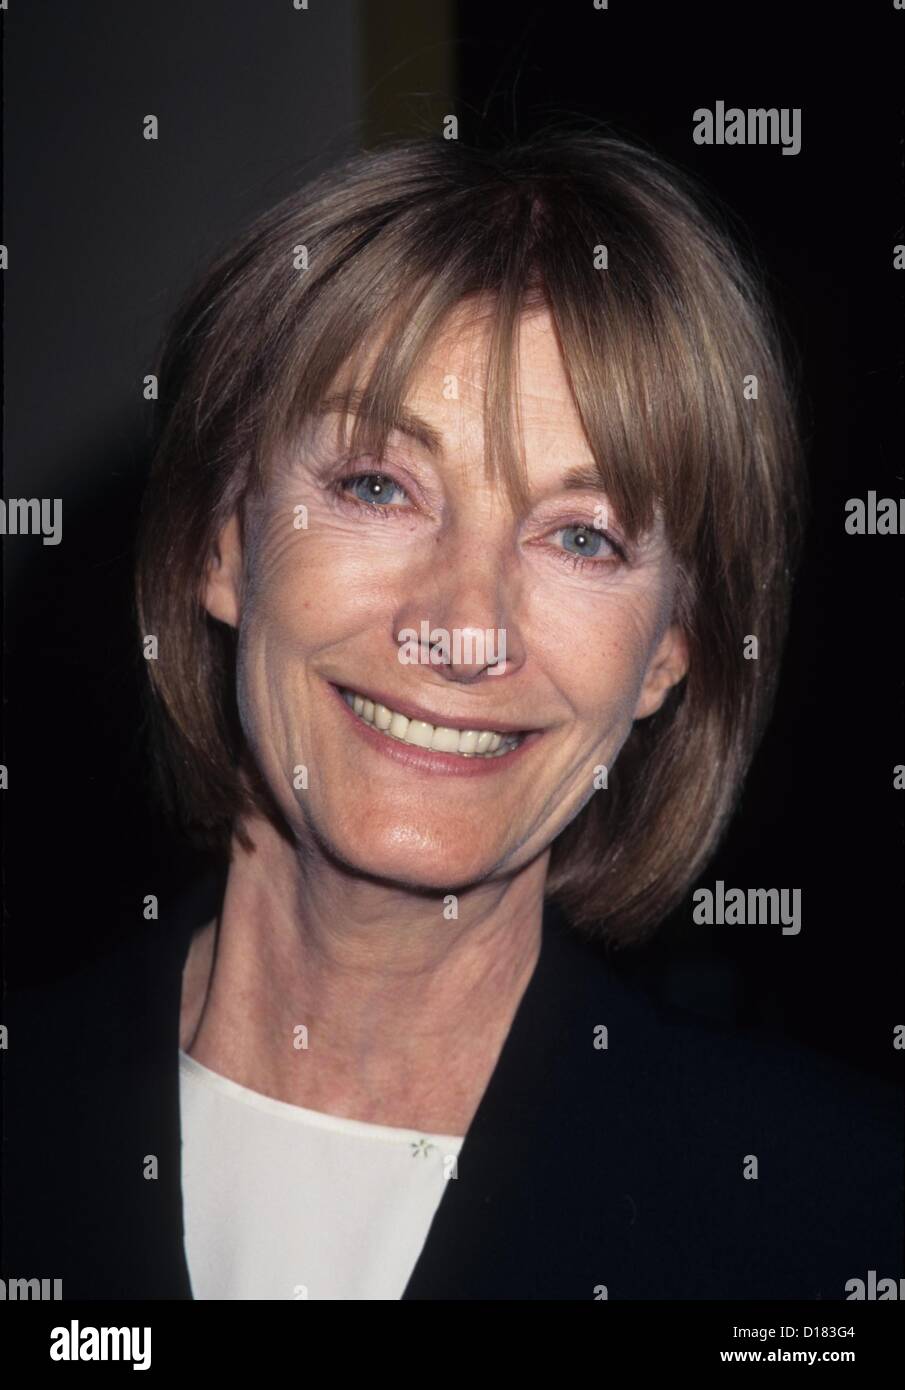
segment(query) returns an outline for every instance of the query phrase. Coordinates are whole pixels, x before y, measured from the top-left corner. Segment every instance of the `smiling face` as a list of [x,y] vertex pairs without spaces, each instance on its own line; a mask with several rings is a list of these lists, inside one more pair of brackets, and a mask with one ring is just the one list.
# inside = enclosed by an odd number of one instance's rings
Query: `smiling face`
[[483,429],[485,322],[460,310],[449,322],[412,380],[404,414],[382,458],[344,453],[339,413],[325,413],[274,461],[266,495],[248,510],[244,552],[235,518],[225,529],[209,572],[205,600],[211,615],[239,627],[237,680],[243,728],[255,761],[299,844],[321,843],[358,872],[439,891],[511,875],[542,853],[595,792],[595,769],[612,767],[634,721],[653,713],[686,670],[686,643],[671,622],[676,567],[658,530],[635,545],[625,544],[604,496],[590,485],[595,467],[568,386],[552,322],[544,312],[520,320],[518,398],[529,504],[523,511],[485,477]]

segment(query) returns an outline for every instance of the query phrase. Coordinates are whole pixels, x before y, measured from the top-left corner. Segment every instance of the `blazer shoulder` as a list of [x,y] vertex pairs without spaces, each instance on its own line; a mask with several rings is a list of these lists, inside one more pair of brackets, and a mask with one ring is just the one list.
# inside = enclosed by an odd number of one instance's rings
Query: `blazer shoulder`
[[568,963],[559,980],[559,1008],[566,1039],[560,1079],[569,1105],[593,1110],[604,1137],[614,1107],[634,1119],[637,1132],[665,1133],[671,1125],[681,1134],[689,1163],[716,1146],[759,1157],[778,1183],[834,1193],[839,1203],[866,1206],[871,1198],[894,1208],[905,1162],[905,1079],[886,1079],[798,1040],[737,1026],[667,1002],[648,978],[623,969],[607,950],[577,937],[566,939],[561,955]]

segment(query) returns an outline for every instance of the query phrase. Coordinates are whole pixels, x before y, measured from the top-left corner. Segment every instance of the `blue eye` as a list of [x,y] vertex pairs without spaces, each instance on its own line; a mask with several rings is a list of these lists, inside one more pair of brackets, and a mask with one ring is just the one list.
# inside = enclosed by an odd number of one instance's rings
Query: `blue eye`
[[560,529],[560,533],[563,537],[567,549],[571,554],[581,557],[592,557],[597,555],[602,543],[614,549],[606,536],[595,528],[585,524],[574,524]]
[[379,473],[366,473],[342,481],[343,490],[352,494],[358,501],[377,506],[385,506],[390,502],[395,492],[402,492],[398,485],[386,475]]

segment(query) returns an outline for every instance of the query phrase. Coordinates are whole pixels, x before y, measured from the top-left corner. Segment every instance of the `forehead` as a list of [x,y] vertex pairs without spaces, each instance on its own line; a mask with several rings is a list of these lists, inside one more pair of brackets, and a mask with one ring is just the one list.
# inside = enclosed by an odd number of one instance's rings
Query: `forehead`
[[[488,371],[494,325],[493,312],[471,302],[452,311],[409,376],[398,415],[400,430],[435,454],[470,461],[483,451],[488,409],[493,409]],[[515,451],[529,467],[561,455],[563,462],[592,463],[592,456],[571,391],[556,328],[547,309],[524,312],[517,321],[508,394]],[[352,416],[359,412],[363,389],[382,344],[378,340],[344,377],[339,393],[348,389]],[[419,423],[431,427],[421,432]]]
[[[486,315],[481,316],[460,308],[438,336],[412,381],[407,402],[421,413],[431,412],[441,419],[447,432],[483,436],[488,391],[487,368],[492,324]],[[572,450],[584,441],[583,429],[572,395],[556,330],[547,310],[523,314],[518,322],[512,365],[512,408],[527,445],[567,439]]]

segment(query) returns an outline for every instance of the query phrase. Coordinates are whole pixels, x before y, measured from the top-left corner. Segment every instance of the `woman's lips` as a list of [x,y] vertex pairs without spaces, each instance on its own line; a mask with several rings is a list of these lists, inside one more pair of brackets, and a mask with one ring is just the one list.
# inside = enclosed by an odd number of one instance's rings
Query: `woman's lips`
[[[476,727],[460,720],[446,724],[434,724],[427,720],[410,718],[394,707],[331,683],[332,691],[359,733],[372,747],[399,762],[413,768],[441,774],[474,776],[504,770],[542,735],[538,730],[524,730],[514,733],[480,724]],[[454,740],[458,751],[451,751]]]

